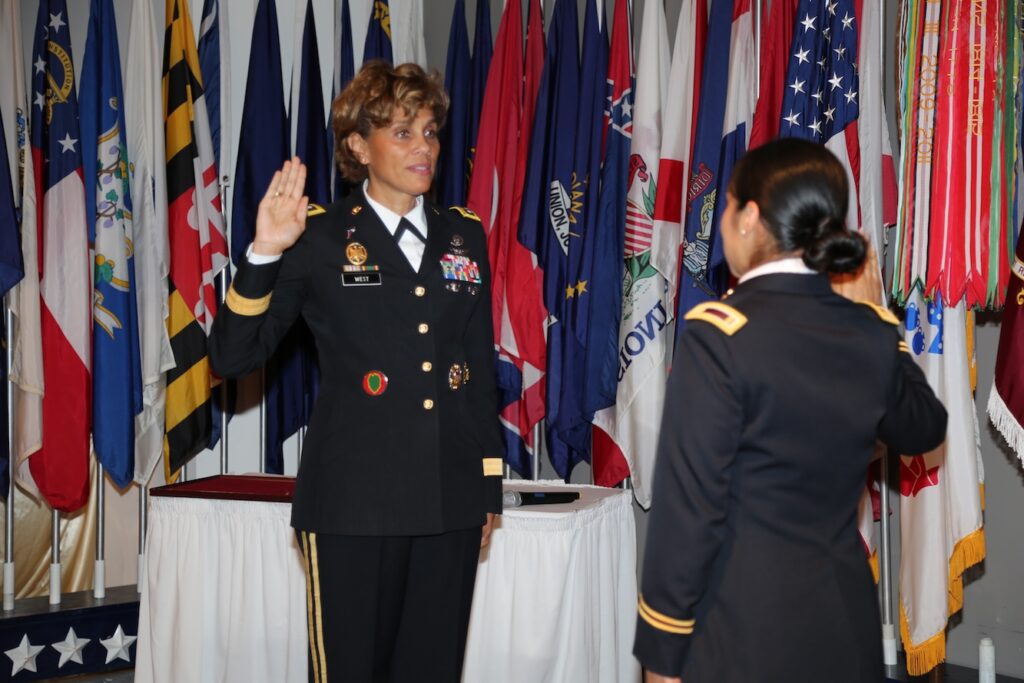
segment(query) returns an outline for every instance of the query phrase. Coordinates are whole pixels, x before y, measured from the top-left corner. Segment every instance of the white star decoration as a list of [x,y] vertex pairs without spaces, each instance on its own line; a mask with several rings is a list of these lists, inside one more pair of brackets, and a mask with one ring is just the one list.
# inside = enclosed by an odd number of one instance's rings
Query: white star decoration
[[832,90],[834,90],[841,87],[842,77],[837,75],[834,71],[832,78],[828,81],[832,87]]
[[846,29],[851,29],[854,18],[849,16],[847,12],[842,20],[843,28]]
[[834,16],[835,16],[835,11],[838,4],[839,3],[833,2],[828,2],[827,5],[827,9],[830,14]]
[[60,13],[54,14],[50,14],[50,21],[49,25],[55,33],[59,32],[60,28],[66,25],[62,20],[62,13],[58,12]]
[[100,642],[107,650],[106,659],[105,663],[109,664],[115,659],[119,658],[130,662],[129,649],[131,645],[135,642],[138,636],[126,636],[121,626],[119,624],[114,634],[109,639],[101,639]]
[[52,647],[60,653],[58,668],[62,668],[69,660],[79,664],[83,664],[82,653],[82,649],[90,642],[90,639],[79,639],[76,634],[73,628],[69,628],[68,633],[64,641],[52,644]]
[[37,72],[45,72],[46,62],[41,56],[34,62],[34,66]]
[[75,152],[75,144],[77,143],[77,139],[71,138],[69,133],[66,133],[65,138],[58,141],[62,147],[62,152],[66,152],[68,151]]
[[833,50],[836,53],[837,59],[842,59],[845,57],[846,47],[842,46]]
[[815,30],[814,21],[815,23],[816,18],[806,13],[805,19],[800,22],[803,25],[805,32],[809,30]]
[[35,93],[34,104],[40,108],[41,111],[45,105],[45,100],[43,94],[39,92]]
[[824,111],[823,115],[828,122],[832,122],[834,118],[835,108],[831,107]]
[[36,672],[36,658],[40,651],[44,650],[43,646],[37,646],[30,643],[26,634],[24,634],[20,644],[15,648],[5,651],[5,654],[13,661],[12,676],[23,670]]
[[810,96],[819,102],[820,105],[823,97],[823,93],[820,89],[815,93]]
[[799,63],[805,63],[809,61],[808,56],[810,51],[806,49],[798,50],[795,56],[798,59]]
[[821,135],[822,132],[821,127],[821,121],[814,120],[808,127],[809,129],[814,131],[817,135]]
[[789,116],[784,117],[784,120],[788,122],[792,126],[799,124],[799,112],[795,112],[791,111]]
[[794,95],[804,92],[804,87],[805,81],[801,81],[795,78],[794,83],[787,86],[794,90]]
[[852,104],[856,98],[857,93],[851,90],[847,92],[844,96],[846,99],[848,104]]

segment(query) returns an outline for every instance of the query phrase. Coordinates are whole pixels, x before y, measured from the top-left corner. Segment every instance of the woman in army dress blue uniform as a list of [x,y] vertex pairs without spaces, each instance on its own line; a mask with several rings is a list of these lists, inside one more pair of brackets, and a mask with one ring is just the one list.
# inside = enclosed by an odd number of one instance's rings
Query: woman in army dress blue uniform
[[857,530],[856,513],[876,439],[901,452],[925,452],[945,438],[946,413],[907,351],[891,312],[876,305],[856,303],[833,293],[828,274],[855,272],[865,259],[865,241],[845,226],[849,188],[843,167],[823,146],[795,139],[782,139],[752,151],[735,166],[720,227],[725,256],[739,283],[725,301],[700,304],[687,314],[668,383],[641,586],[635,652],[652,682],[721,683],[793,682],[876,683],[883,679],[880,619],[871,573]]
[[305,167],[295,158],[276,173],[258,209],[255,239],[237,273],[210,337],[213,369],[224,377],[240,377],[263,364],[297,317],[303,316],[316,341],[323,382],[303,449],[291,514],[307,564],[310,681],[459,681],[478,556],[501,505],[502,448],[493,371],[493,344],[486,242],[479,220],[467,209],[439,209],[423,196],[431,186],[448,100],[437,80],[412,63],[396,67],[373,61],[365,65],[331,107],[336,161],[345,178],[363,185],[343,201],[322,209],[304,198]]

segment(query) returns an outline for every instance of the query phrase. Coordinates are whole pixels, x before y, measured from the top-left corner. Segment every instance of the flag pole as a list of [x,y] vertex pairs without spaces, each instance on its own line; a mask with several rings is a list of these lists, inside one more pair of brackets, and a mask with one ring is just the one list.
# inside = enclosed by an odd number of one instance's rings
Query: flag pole
[[14,529],[15,463],[17,456],[15,449],[13,408],[14,402],[13,384],[10,378],[10,370],[13,358],[13,334],[12,330],[13,316],[9,308],[5,307],[6,366],[5,373],[7,384],[7,396],[8,474],[9,478],[5,510],[5,539],[3,576],[4,584],[3,609],[8,612],[14,610],[15,572],[13,543]]
[[265,437],[266,407],[266,373],[265,368],[261,368],[259,372],[260,378],[259,428],[259,446],[258,450],[259,460],[259,472],[262,474],[266,472],[265,454],[266,450]]
[[139,533],[137,571],[137,592],[141,595],[143,588],[144,577],[145,571],[145,549],[147,526],[148,494],[148,489],[146,484],[139,484]]
[[104,469],[103,465],[97,461],[97,469],[96,490],[98,511],[96,518],[96,538],[94,572],[94,588],[93,592],[94,598],[101,599],[105,597],[105,568],[104,564],[105,546],[105,512]]
[[52,515],[51,560],[49,578],[49,605],[59,605],[61,602],[61,575],[60,552],[60,514],[58,510],[54,509]]
[[[220,420],[221,432],[219,453],[220,459],[220,475],[227,474],[229,468],[228,419],[227,414],[229,398],[228,379],[222,379],[220,387],[221,403]],[[230,225],[229,219],[230,213],[227,200],[227,192],[230,185],[230,176],[226,175],[221,176],[220,189],[220,195],[222,211],[225,226]],[[219,276],[219,292],[221,305],[226,301],[227,287],[227,273],[231,271],[229,262]],[[225,230],[226,234],[231,231]]]
[[529,468],[530,478],[535,481],[541,478],[541,444],[544,440],[544,429],[542,426],[545,420],[542,420],[534,426],[534,453],[529,454]]
[[762,0],[757,0],[754,7],[754,29],[755,51],[755,93],[759,98],[761,88],[760,83],[761,52],[762,42],[762,34],[763,4]]
[[[893,616],[893,603],[891,579],[891,536],[889,486],[889,467],[888,448],[883,448],[881,453],[879,491],[880,496],[879,587],[881,598],[881,609],[883,652],[883,661],[887,673],[895,674],[897,662],[897,646]],[[878,29],[880,37],[878,44],[879,73],[884,87],[885,63],[885,3],[880,3],[878,14]]]

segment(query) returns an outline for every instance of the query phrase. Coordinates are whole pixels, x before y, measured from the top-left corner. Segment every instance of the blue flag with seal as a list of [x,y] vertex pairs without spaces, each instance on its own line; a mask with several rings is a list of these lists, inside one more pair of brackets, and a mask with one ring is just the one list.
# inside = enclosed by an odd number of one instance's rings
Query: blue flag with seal
[[118,42],[112,0],[92,0],[81,81],[80,114],[85,198],[90,240],[94,247],[93,306],[93,441],[95,453],[114,483],[123,489],[134,480],[135,416],[142,411],[142,388],[129,175]]
[[19,223],[13,184],[11,177],[2,118],[0,118],[0,298],[24,276],[24,270],[19,235]]
[[285,110],[277,14],[274,0],[259,0],[254,22],[235,176],[231,223],[231,259],[237,266],[253,238],[258,205],[275,173],[289,157],[290,130]]
[[552,429],[552,442],[562,442],[552,453],[557,462],[568,459],[567,471],[582,460],[590,461],[591,421],[594,411],[585,409],[590,388],[587,373],[587,337],[592,324],[608,325],[612,317],[618,321],[618,311],[608,307],[609,303],[593,299],[594,278],[609,280],[620,272],[622,260],[615,254],[619,267],[604,257],[605,273],[595,270],[595,241],[598,237],[598,200],[604,128],[603,122],[608,58],[608,42],[600,24],[595,0],[588,0],[585,10],[582,63],[587,67],[580,72],[579,104],[574,169],[573,204],[580,207],[575,228],[569,232],[567,281],[564,290],[562,318],[548,330],[551,335],[560,334],[563,358],[561,366],[561,394]]
[[441,151],[436,178],[436,189],[439,202],[442,206],[464,205],[466,200],[469,111],[470,107],[471,65],[465,17],[465,0],[456,0],[450,27],[445,78],[445,87],[450,100],[447,122],[441,133]]
[[393,56],[391,38],[391,21],[388,0],[373,0],[364,47],[363,63],[375,59],[380,59],[393,64]]
[[[582,218],[582,179],[577,178],[575,163],[575,142],[579,103],[578,20],[575,0],[556,0],[552,22],[548,30],[547,54],[538,95],[518,233],[519,241],[536,255],[544,274],[544,300],[548,313],[557,320],[548,330],[547,375],[547,422],[549,427],[558,423],[562,386],[562,329],[565,325],[565,308],[568,262],[568,246],[572,233],[581,230],[577,225]],[[571,468],[567,446],[549,432],[548,443],[551,460],[560,477],[568,478]]]
[[477,0],[477,6],[472,55],[469,94],[466,163],[466,181],[467,186],[474,162],[477,136],[479,128],[482,103],[489,73],[490,64],[493,54],[493,44],[489,0]]
[[716,265],[711,259],[712,252],[721,253],[720,240],[716,227],[725,205],[725,185],[720,182],[723,133],[729,77],[729,64],[734,0],[714,0],[711,8],[704,60],[691,174],[688,187],[684,243],[682,249],[683,265],[681,269],[676,312],[676,340],[685,326],[684,314],[700,302],[718,299],[728,286],[728,273],[721,263]]

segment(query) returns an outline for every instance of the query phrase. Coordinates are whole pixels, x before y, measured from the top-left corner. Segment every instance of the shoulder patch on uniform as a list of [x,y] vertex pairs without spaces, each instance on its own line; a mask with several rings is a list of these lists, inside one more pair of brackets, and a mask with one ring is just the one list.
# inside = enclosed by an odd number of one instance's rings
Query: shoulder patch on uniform
[[747,323],[748,319],[736,309],[724,303],[712,301],[698,304],[685,314],[684,319],[689,320],[698,320],[710,323],[729,336],[733,335]]
[[476,213],[469,209],[465,207],[459,206],[453,206],[448,209],[450,210],[459,213],[462,217],[479,222],[481,222],[480,217]]
[[320,205],[312,203],[309,203],[307,210],[307,216],[313,216],[321,214],[326,213],[326,209]]
[[894,325],[898,325],[900,320],[888,309],[870,301],[859,301],[859,303],[872,309],[877,314],[879,318],[888,323]]

